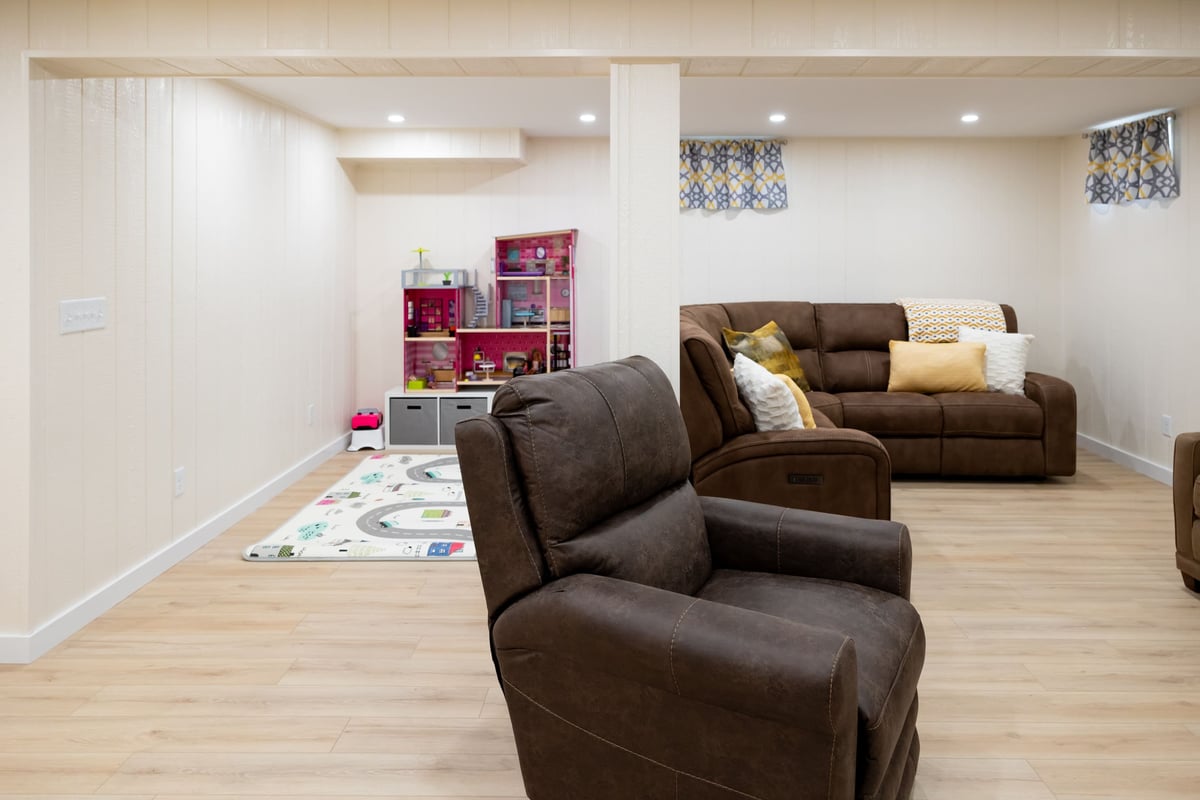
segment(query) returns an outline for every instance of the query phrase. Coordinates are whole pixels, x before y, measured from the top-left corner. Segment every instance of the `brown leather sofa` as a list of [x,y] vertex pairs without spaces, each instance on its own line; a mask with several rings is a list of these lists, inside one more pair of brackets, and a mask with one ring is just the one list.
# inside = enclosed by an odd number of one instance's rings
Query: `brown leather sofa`
[[1176,562],[1186,587],[1194,592],[1200,592],[1200,432],[1182,433],[1175,440],[1173,475],[1173,498],[1175,518]]
[[924,627],[909,598],[912,555],[908,531],[899,523],[843,517],[720,498],[699,498],[688,480],[690,458],[687,434],[670,382],[650,360],[635,356],[622,361],[515,379],[496,391],[491,413],[458,422],[456,441],[486,601],[493,657],[512,723],[526,792],[531,800],[628,800],[632,798],[899,800],[911,792],[918,761],[917,684],[924,660]]
[[[907,323],[902,306],[892,303],[813,303],[798,301],[769,301],[682,306],[680,402],[691,440],[696,487],[701,494],[737,496],[726,487],[729,482],[742,482],[735,453],[755,430],[751,416],[738,397],[729,369],[731,359],[723,344],[721,329],[754,330],[773,319],[782,328],[798,357],[813,391],[807,394],[810,404],[838,428],[862,431],[878,440],[890,456],[892,475],[939,476],[1036,477],[1074,475],[1076,464],[1076,399],[1073,387],[1062,379],[1034,372],[1026,373],[1025,396],[987,392],[924,394],[886,391],[889,377],[889,339],[907,340]],[[1018,330],[1015,312],[1008,305],[1002,306],[1010,333]],[[772,440],[778,433],[757,434]]]

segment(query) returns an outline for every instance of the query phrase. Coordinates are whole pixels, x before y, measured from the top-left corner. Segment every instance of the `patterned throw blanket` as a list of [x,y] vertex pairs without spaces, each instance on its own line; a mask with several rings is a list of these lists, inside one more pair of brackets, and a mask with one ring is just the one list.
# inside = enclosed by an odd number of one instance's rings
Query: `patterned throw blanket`
[[993,302],[977,300],[901,298],[896,301],[903,306],[908,323],[909,341],[930,343],[943,342],[954,342],[958,340],[958,327],[963,326],[990,331],[1007,332],[1007,327],[1003,312],[999,304]]

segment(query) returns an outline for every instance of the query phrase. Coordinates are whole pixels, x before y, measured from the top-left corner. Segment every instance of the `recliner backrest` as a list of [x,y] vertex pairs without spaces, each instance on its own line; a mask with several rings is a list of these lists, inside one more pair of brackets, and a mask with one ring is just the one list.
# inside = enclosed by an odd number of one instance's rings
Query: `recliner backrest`
[[[578,573],[594,573],[690,594],[699,588],[711,573],[710,555],[698,499],[689,482],[690,458],[687,434],[671,385],[659,368],[647,359],[637,356],[606,364],[514,379],[496,392],[490,416],[463,420],[455,432],[474,534],[490,610],[552,578]],[[474,491],[503,488],[512,501],[494,517],[470,503]]]
[[903,306],[887,303],[819,303],[814,307],[820,341],[821,363],[824,376],[824,390],[833,393],[856,391],[887,391],[890,370],[889,339],[903,340],[907,338],[907,326]]

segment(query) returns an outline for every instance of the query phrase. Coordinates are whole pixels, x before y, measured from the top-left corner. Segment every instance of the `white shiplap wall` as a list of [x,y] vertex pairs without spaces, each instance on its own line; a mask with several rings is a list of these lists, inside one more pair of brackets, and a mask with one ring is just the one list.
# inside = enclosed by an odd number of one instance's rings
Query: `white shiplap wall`
[[790,203],[787,210],[726,212],[685,211],[681,216],[682,303],[696,303],[787,298],[827,301],[892,301],[902,296],[977,297],[1013,305],[1022,331],[1036,335],[1030,362],[1038,369],[1060,375],[1062,366],[1058,236],[1060,142],[1056,139],[969,140],[899,139],[793,139],[783,148]]
[[[336,160],[336,134],[318,124],[215,82],[162,79],[37,80],[32,84],[33,172],[33,405],[42,411],[33,419],[33,516],[30,540],[31,627],[42,625],[228,509],[343,434],[352,402],[354,355],[351,302],[354,294],[354,187]],[[109,326],[102,330],[63,336],[56,331],[59,299],[100,295],[108,297]],[[172,471],[186,468],[186,493],[174,499]],[[307,405],[315,406],[315,424],[308,425]]]
[[0,462],[0,508],[5,509],[5,523],[0,530],[0,592],[0,633],[24,630],[28,622],[29,538],[32,480],[30,475],[31,445],[27,420],[31,416],[30,277],[30,154],[28,81],[27,66],[20,53],[28,44],[28,14],[24,3],[0,3],[0,109],[0,192],[0,254],[0,363],[0,451],[6,455]]
[[[1153,465],[1170,469],[1173,457],[1173,439],[1160,433],[1161,415],[1171,415],[1175,433],[1200,430],[1200,373],[1196,368],[1200,338],[1200,214],[1194,165],[1200,152],[1200,106],[1179,111],[1175,124],[1175,152],[1181,180],[1181,196],[1169,201],[1147,201],[1127,206],[1093,206],[1085,203],[1083,190],[1089,143],[1075,136],[1064,140],[1061,191],[1062,278],[1064,289],[1065,377],[1073,383],[1079,396],[1079,433],[1101,444],[1101,452],[1114,457],[1132,456],[1135,469]],[[1117,449],[1117,454],[1105,451],[1103,445]]]
[[359,405],[382,407],[385,391],[403,382],[402,342],[404,325],[401,270],[417,266],[416,247],[429,248],[424,261],[429,268],[475,270],[481,283],[491,282],[493,236],[577,227],[580,232],[577,266],[577,364],[593,363],[608,358],[609,225],[609,144],[607,139],[529,139],[525,165],[425,165],[405,163],[358,166],[356,175],[358,264],[356,401]]

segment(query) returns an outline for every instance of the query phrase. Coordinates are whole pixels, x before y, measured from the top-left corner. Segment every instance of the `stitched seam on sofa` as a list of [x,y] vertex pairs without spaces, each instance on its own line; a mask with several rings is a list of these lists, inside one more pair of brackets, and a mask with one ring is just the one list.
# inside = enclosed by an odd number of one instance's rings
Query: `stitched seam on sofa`
[[1027,439],[1034,440],[1039,438],[1039,434],[1035,434],[1018,431],[994,431],[967,429],[955,430],[946,433],[946,437],[954,437],[975,436],[987,438],[992,438],[1009,439],[1018,437]]
[[904,586],[902,576],[903,540],[903,535],[904,529],[901,527],[897,532],[897,559],[896,563],[897,585],[898,594],[902,597],[904,596]]
[[536,707],[544,712],[579,731],[615,748],[660,767],[702,782],[752,800],[765,800],[765,798],[750,794],[707,778],[670,766],[624,746],[594,732],[564,717],[538,702],[506,679],[504,683]]
[[[529,546],[528,536],[532,533],[525,530],[520,521],[520,516],[517,512],[516,505],[512,500],[511,492],[509,493],[510,505],[513,511],[513,518],[520,529],[522,542],[527,554],[534,577],[540,584],[542,577],[538,569],[536,560]],[[511,485],[511,477],[509,473],[509,466],[508,459],[501,459],[503,463],[504,475],[507,484]],[[497,431],[489,426],[487,426],[490,432],[500,441]]]
[[[888,716],[883,711],[888,707],[894,691],[903,671],[902,669],[898,669],[891,685],[880,707],[880,714],[879,719],[876,724],[867,728],[868,732],[878,730]],[[901,666],[906,663],[917,633],[921,630],[919,623],[914,629],[907,646],[904,655],[899,663]]]
[[680,696],[680,692],[675,671],[673,657],[673,652],[679,628],[684,618],[695,604],[699,602],[699,598],[695,598],[683,611],[677,621],[673,629],[669,645],[668,656],[669,666],[675,693]]
[[940,405],[925,403],[910,403],[909,406],[903,406],[899,403],[892,403],[874,404],[853,402],[848,407],[843,405],[843,410],[854,410],[862,408],[879,409],[887,409],[891,410],[909,407],[924,410],[934,411],[940,409]]
[[[519,386],[514,382],[510,382],[508,385],[524,406],[525,416],[531,453],[533,460],[536,484],[539,488],[544,485],[541,479],[533,433],[534,429],[531,412],[528,403],[521,393]],[[557,577],[563,577],[557,565],[554,551],[551,542],[547,541],[545,549],[546,557],[549,562],[551,570]],[[547,516],[546,500],[544,494],[539,489],[536,498],[542,506],[543,517]]]
[[832,796],[832,788],[837,741],[837,731],[833,721],[832,712],[832,700],[835,674],[842,652],[850,638],[845,636],[835,656],[830,673],[827,706],[827,716],[832,736],[831,742],[829,767],[827,785],[827,798]]

